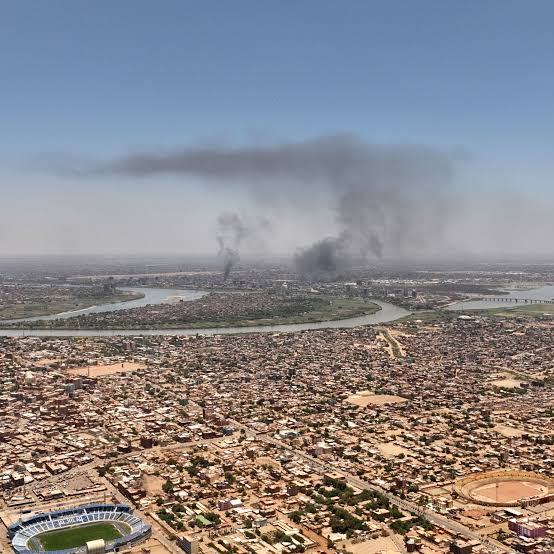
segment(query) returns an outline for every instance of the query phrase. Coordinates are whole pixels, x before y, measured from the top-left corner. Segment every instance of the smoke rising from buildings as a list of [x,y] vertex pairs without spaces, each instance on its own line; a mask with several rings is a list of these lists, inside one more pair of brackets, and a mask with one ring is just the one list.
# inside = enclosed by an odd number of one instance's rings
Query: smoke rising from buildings
[[[274,202],[287,203],[292,211],[299,204],[318,206],[317,200],[325,197],[331,204],[335,220],[329,222],[329,232],[311,246],[298,249],[294,257],[297,270],[309,275],[338,271],[354,264],[385,256],[402,256],[414,250],[424,250],[436,244],[453,205],[451,183],[453,160],[443,152],[420,145],[386,145],[370,144],[352,135],[333,135],[297,142],[252,146],[223,146],[191,147],[167,154],[142,153],[132,155],[89,169],[84,173],[96,175],[114,174],[132,177],[148,177],[164,174],[200,177],[207,188],[219,190],[223,187],[242,190],[256,199],[259,215],[267,219],[270,214],[268,208]],[[226,213],[219,217],[217,238],[224,261],[226,277],[239,258],[238,249],[248,231],[237,214]],[[308,228],[313,214],[308,210],[296,210],[297,215]]]
[[247,229],[240,218],[236,213],[228,212],[223,212],[217,219],[218,229],[216,238],[219,246],[219,254],[223,259],[223,276],[224,282],[228,278],[233,266],[240,262],[239,247],[243,239],[247,233]]
[[232,270],[240,260],[240,251],[241,245],[245,242],[259,246],[263,245],[266,233],[271,229],[271,223],[265,218],[249,218],[246,220],[234,212],[226,211],[217,216],[217,229],[216,238],[219,248],[218,254],[223,260],[223,274],[224,280],[227,280]]

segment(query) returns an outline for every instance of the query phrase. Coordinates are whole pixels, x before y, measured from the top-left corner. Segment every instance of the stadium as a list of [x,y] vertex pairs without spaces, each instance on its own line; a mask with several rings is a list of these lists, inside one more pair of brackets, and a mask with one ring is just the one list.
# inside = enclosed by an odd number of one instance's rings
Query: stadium
[[121,504],[91,504],[53,512],[38,514],[24,521],[20,521],[8,527],[8,535],[17,554],[33,554],[46,552],[60,554],[69,554],[91,552],[103,552],[116,551],[125,545],[132,545],[150,536],[152,527],[146,524],[138,517],[134,515],[131,507]]
[[516,470],[495,470],[497,471],[480,472],[466,477],[455,482],[454,489],[460,497],[477,504],[493,506],[526,506],[538,504],[549,499],[554,491],[554,483],[545,476],[531,472]]

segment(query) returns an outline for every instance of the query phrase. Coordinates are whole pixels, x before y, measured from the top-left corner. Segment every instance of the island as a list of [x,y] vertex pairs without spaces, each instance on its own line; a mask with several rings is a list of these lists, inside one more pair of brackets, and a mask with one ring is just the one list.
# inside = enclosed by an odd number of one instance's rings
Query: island
[[18,285],[5,283],[0,286],[0,321],[4,323],[13,320],[47,316],[85,309],[93,306],[123,302],[144,298],[144,293],[125,291],[109,286],[77,286],[39,283]]
[[77,315],[71,318],[14,322],[13,327],[31,329],[168,329],[241,327],[259,325],[281,325],[332,321],[372,314],[380,310],[380,306],[365,298],[327,295],[284,295],[262,291],[258,292],[212,292],[199,299],[189,301],[176,299],[162,304],[150,304],[140,307],[107,312],[100,312]]

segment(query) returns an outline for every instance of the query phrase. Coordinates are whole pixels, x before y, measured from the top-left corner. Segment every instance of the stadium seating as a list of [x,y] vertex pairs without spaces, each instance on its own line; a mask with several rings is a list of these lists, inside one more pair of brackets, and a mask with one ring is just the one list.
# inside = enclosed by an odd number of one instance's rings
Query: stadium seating
[[[8,528],[8,535],[11,539],[14,550],[19,554],[34,554],[41,552],[38,541],[33,542],[33,538],[43,533],[53,530],[96,522],[121,522],[130,528],[127,534],[106,544],[107,551],[114,550],[123,545],[139,541],[151,534],[151,526],[146,524],[138,517],[134,515],[131,507],[123,504],[91,504],[33,516],[26,520],[17,522]],[[48,554],[64,554],[84,552],[84,547],[51,552]]]

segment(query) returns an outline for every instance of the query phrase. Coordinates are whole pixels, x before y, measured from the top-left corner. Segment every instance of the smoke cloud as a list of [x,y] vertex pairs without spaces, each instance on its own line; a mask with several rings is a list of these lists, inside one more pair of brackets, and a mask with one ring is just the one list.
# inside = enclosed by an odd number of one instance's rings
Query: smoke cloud
[[[164,174],[199,176],[208,187],[223,186],[246,191],[257,199],[263,198],[265,203],[257,203],[264,219],[268,217],[267,202],[288,202],[291,207],[317,205],[317,198],[330,199],[334,216],[328,227],[331,232],[338,228],[337,235],[323,237],[310,247],[298,249],[294,257],[297,269],[308,276],[336,272],[355,264],[388,255],[397,256],[426,248],[438,242],[454,204],[450,185],[453,173],[453,160],[446,153],[421,145],[386,145],[370,144],[350,135],[334,135],[304,141],[260,146],[223,146],[193,147],[167,154],[142,153],[121,158],[85,171],[94,175],[112,174],[133,177],[146,177]],[[236,214],[226,213],[219,217],[217,238],[224,261],[225,278],[239,259],[238,249],[248,230]],[[312,215],[308,209],[298,214],[308,227]]]
[[240,260],[240,248],[243,242],[246,241],[259,247],[263,245],[266,233],[271,230],[271,223],[265,218],[248,219],[246,221],[235,212],[225,211],[218,216],[217,221],[217,229],[216,238],[219,248],[218,254],[223,260],[223,277],[226,281],[233,268]]
[[239,247],[243,239],[247,235],[247,230],[237,213],[225,212],[218,217],[218,231],[216,239],[219,245],[219,254],[223,259],[223,276],[224,282],[228,278],[233,266],[240,262]]

